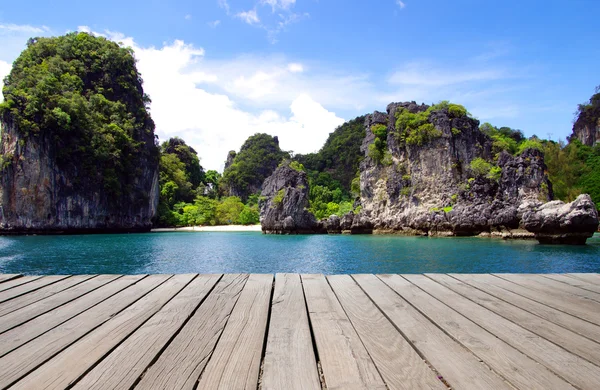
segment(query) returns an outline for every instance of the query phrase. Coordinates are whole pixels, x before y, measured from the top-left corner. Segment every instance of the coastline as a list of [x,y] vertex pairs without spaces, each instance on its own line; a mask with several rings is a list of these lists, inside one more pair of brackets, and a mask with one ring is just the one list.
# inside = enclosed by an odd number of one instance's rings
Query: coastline
[[261,225],[219,225],[217,226],[194,226],[190,227],[170,228],[160,228],[152,229],[151,232],[217,232],[261,232]]

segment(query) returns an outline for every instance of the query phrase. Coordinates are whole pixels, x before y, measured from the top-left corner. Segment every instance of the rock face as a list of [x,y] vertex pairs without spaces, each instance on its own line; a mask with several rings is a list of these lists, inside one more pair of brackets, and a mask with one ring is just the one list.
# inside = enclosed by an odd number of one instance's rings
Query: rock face
[[526,229],[534,233],[536,238],[542,243],[559,244],[584,244],[589,237],[591,237],[598,227],[598,215],[595,205],[589,195],[583,195],[579,196],[575,201],[567,204],[561,201],[554,201],[543,204],[534,202],[524,205],[523,218],[523,223]]
[[575,123],[577,124],[573,127],[573,134],[569,137],[569,141],[575,139],[579,140],[582,144],[590,146],[594,146],[600,142],[600,124],[587,123],[583,123],[579,124]]
[[[51,142],[43,137],[23,137],[7,115],[0,121],[1,133],[0,153],[4,161],[0,175],[0,234],[39,233],[61,233],[129,231],[147,231],[152,227],[151,220],[156,213],[159,191],[158,184],[158,162],[156,158],[141,158],[138,162],[139,171],[131,185],[131,193],[112,200],[101,188],[83,190],[78,182],[77,172],[65,171],[58,166],[54,158],[56,151],[51,149]],[[154,147],[154,136],[151,132],[142,141]]]
[[326,233],[325,228],[322,223],[317,222],[314,216],[307,210],[309,206],[309,196],[308,179],[306,173],[290,168],[289,163],[283,163],[272,175],[265,180],[259,204],[260,210],[260,219],[263,232],[269,234],[291,234]]
[[[428,106],[411,103],[393,103],[387,106],[387,113],[376,112],[365,119],[366,135],[362,148],[365,156],[360,168],[361,201],[362,211],[353,218],[351,232],[396,233],[414,235],[446,236],[487,234],[520,237],[522,229],[529,228],[541,241],[548,242],[543,236],[551,234],[552,228],[562,224],[547,222],[543,224],[546,228],[539,231],[533,230],[532,224],[524,224],[524,204],[541,204],[552,199],[552,188],[547,176],[542,153],[531,148],[516,157],[502,152],[497,159],[496,175],[475,175],[470,163],[477,158],[492,161],[492,141],[479,130],[479,121],[464,115],[455,115],[444,109],[432,111],[428,119],[437,132],[425,142],[409,142],[396,127],[397,112],[419,113],[427,110]],[[579,215],[575,219],[572,212],[566,219],[573,221],[554,233],[569,234],[569,229],[576,233],[593,231],[594,219],[597,227],[597,216],[592,208],[576,206]],[[378,137],[372,131],[374,126],[387,126],[386,157],[382,161],[376,161],[368,150]]]

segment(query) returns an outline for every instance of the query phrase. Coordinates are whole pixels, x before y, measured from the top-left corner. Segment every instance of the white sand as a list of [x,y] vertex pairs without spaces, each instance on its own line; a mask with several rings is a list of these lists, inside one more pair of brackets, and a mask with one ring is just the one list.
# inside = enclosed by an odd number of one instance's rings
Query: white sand
[[251,225],[247,226],[241,225],[221,225],[219,226],[196,226],[192,227],[170,228],[159,228],[150,230],[153,232],[163,232],[186,231],[209,232],[240,232],[257,231],[261,231],[261,225]]

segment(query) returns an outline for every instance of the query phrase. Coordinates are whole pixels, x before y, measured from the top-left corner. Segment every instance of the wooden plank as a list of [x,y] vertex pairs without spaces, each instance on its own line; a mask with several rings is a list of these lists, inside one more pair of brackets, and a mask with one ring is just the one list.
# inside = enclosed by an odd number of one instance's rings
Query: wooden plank
[[[499,279],[491,275],[485,274],[470,275],[464,274],[451,274],[452,277],[481,290],[493,296],[538,316],[549,321],[571,330],[583,336],[595,341],[600,342],[600,326],[591,323],[546,305],[504,289],[498,286],[494,285]],[[503,280],[501,282],[511,285],[511,283]]]
[[[156,313],[195,278],[196,274],[174,276],[125,309],[105,323],[79,340],[11,387],[16,390],[59,389],[67,388],[71,385],[95,364],[140,326]],[[172,317],[175,313],[171,312],[166,314]]]
[[14,279],[18,278],[22,276],[21,274],[0,274],[0,283],[1,283]]
[[327,276],[328,281],[375,364],[389,389],[446,389],[445,385],[438,379],[436,373],[430,369],[408,342],[373,303],[349,275]]
[[21,286],[19,285],[25,284],[38,279],[42,278],[41,274],[36,276],[22,276],[22,277],[3,282],[0,286],[0,292],[2,292],[10,289],[16,286]]
[[311,323],[322,368],[327,389],[384,389],[385,385],[372,360],[323,275],[302,275],[302,281]]
[[446,287],[474,302],[484,307],[530,331],[550,341],[579,356],[584,358],[597,365],[600,365],[600,344],[593,342],[588,339],[560,326],[536,316],[526,311],[494,297],[446,275],[436,275],[432,274],[427,276]]
[[[145,370],[154,360],[169,341],[191,316],[220,278],[222,275],[199,275],[139,329],[137,330],[80,380],[72,389],[106,389],[131,388]],[[104,332],[112,320],[98,329]],[[106,341],[94,341],[105,345]],[[93,335],[97,339],[99,335]],[[52,361],[53,365],[56,359]],[[85,343],[89,344],[89,340]]]
[[169,278],[169,275],[153,275],[139,280],[142,276],[126,276],[115,281],[110,284],[120,284],[124,289],[107,299],[38,337],[34,340],[0,358],[0,389],[9,386],[29,373],[92,330],[109,320],[116,314],[142,297]]
[[[73,276],[50,285],[30,293],[10,300],[0,304],[0,317],[34,303],[44,299],[92,278],[95,276],[93,275],[80,275],[76,276]],[[0,333],[1,331],[2,326],[0,326]]]
[[267,324],[273,280],[273,274],[251,274],[232,312],[225,328],[199,381],[197,388],[202,389],[256,389],[258,385],[258,380]]
[[561,274],[544,274],[540,276],[560,282],[567,284],[574,287],[579,288],[600,294],[600,280],[596,283],[591,283],[574,278]]
[[135,388],[140,389],[194,389],[201,374],[221,334],[247,280],[247,275],[239,275],[226,274],[220,281],[179,333],[171,342],[155,363],[148,370]]
[[528,282],[524,282],[517,284],[507,279],[496,276],[496,280],[491,282],[493,284],[528,298],[565,312],[600,326],[600,310],[597,303],[593,301],[583,299],[569,294],[559,293],[553,290],[549,289],[542,291],[525,286]]
[[12,288],[7,290],[0,293],[0,302],[4,302],[14,298],[54,283],[69,277],[68,275],[53,275],[51,276],[46,276]]
[[[5,332],[17,326],[32,320],[66,303],[114,280],[120,275],[100,275],[94,278],[48,298],[37,302],[36,304],[27,306],[6,315],[0,319],[0,333]],[[35,327],[38,331],[56,324],[65,318],[61,314],[73,316],[82,309],[78,305],[70,306],[57,312],[53,312],[44,317],[45,318],[37,323],[44,324],[42,327]],[[19,334],[21,339],[28,333],[22,329],[13,334]],[[97,302],[93,298],[88,302],[79,302],[87,307],[90,303]],[[0,336],[0,346],[2,343],[2,336]],[[117,288],[120,285],[116,285],[112,288]],[[109,292],[113,289],[108,289],[105,291]],[[133,283],[134,282],[130,282],[126,285]],[[9,300],[7,303],[13,302]]]
[[600,388],[600,368],[589,362],[573,354],[502,317],[478,305],[423,275],[402,275],[408,280],[447,305],[487,330],[530,357],[542,364],[568,381],[575,386],[581,388]]
[[[389,287],[380,279],[373,275],[353,275],[353,277],[376,305],[424,358],[434,367],[453,388],[478,390],[483,389],[513,389],[510,385],[486,366],[480,363],[480,359],[451,338]],[[387,276],[382,275],[381,278],[385,280]]]
[[[144,276],[125,276],[101,287],[95,290],[53,310],[49,309],[54,307],[55,297],[50,298],[49,302],[43,301],[32,307],[27,307],[5,317],[1,323],[4,329],[9,329],[0,335],[0,357],[55,327],[61,324],[93,306],[115,294],[123,289],[140,280]],[[89,283],[94,283],[94,285],[103,281],[93,279]],[[23,321],[28,321],[17,327],[11,327]],[[77,289],[81,290],[84,286],[78,286]],[[41,311],[45,311],[43,315],[38,315]],[[85,290],[88,287],[86,282]]]
[[600,310],[600,294],[569,285],[555,280],[550,279],[538,274],[493,274],[496,276],[503,278],[512,282],[543,293],[550,293],[561,296],[565,296],[573,298],[577,298],[585,302],[596,305],[596,310]]
[[458,313],[413,284],[397,275],[382,275],[381,278],[396,292],[452,337],[476,355],[492,369],[517,388],[530,389],[573,389],[573,387],[545,367],[479,326],[467,317]]
[[296,274],[277,274],[275,278],[275,287],[271,307],[271,312],[261,386],[263,390],[269,390],[286,389],[290,390],[321,389],[316,360],[309,326],[308,317],[300,276]]
[[568,273],[567,276],[580,280],[595,284],[599,284],[600,282],[600,274],[590,273]]

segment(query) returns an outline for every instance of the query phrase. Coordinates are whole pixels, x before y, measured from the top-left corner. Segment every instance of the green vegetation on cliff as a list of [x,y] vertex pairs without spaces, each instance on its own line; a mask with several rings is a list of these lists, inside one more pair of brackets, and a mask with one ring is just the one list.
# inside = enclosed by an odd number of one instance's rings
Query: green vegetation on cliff
[[224,193],[231,195],[239,196],[243,201],[247,200],[249,196],[260,191],[263,181],[270,176],[284,158],[289,158],[289,153],[281,150],[277,138],[264,133],[262,134],[256,134],[248,138],[242,146],[239,153],[235,154],[232,164],[224,170],[221,185]]
[[141,76],[137,71],[132,49],[121,47],[112,41],[85,33],[70,33],[61,37],[29,39],[26,48],[16,60],[10,74],[6,77],[3,92],[5,101],[0,106],[0,113],[4,123],[15,126],[24,143],[32,139],[47,146],[53,155],[58,166],[66,172],[77,188],[92,190],[103,189],[114,202],[120,195],[130,195],[136,178],[148,161],[157,162],[159,150],[155,144],[154,125],[147,109],[150,99],[143,93]]
[[574,124],[574,128],[582,128],[587,126],[591,128],[594,128],[600,125],[600,86],[595,88],[595,93],[586,103],[580,104],[578,106],[576,114],[576,119]]

